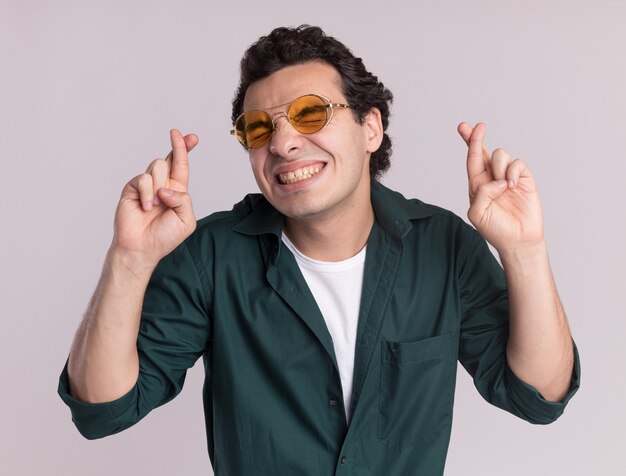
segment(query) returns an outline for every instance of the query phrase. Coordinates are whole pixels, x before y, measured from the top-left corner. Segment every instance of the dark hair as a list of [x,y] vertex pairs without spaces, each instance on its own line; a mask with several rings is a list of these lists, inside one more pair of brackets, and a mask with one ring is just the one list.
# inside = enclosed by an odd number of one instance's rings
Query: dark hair
[[[366,114],[374,107],[379,108],[382,119],[383,131],[386,131],[389,120],[389,108],[394,96],[376,76],[366,70],[361,58],[356,58],[346,46],[334,38],[326,35],[319,27],[302,25],[296,28],[276,28],[267,36],[262,37],[248,48],[241,61],[240,83],[232,104],[232,117],[233,123],[242,112],[244,99],[247,89],[253,82],[262,79],[287,66],[315,61],[322,61],[334,67],[341,76],[343,93],[351,106],[356,122],[361,125]],[[370,157],[370,175],[377,180],[390,167],[391,140],[385,132],[381,145]]]

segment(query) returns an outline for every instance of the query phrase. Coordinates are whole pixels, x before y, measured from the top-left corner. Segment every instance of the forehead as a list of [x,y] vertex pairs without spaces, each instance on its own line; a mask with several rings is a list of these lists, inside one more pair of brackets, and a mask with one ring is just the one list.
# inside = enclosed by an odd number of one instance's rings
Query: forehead
[[320,62],[311,62],[285,67],[264,78],[253,83],[247,88],[243,107],[244,111],[255,109],[268,109],[274,106],[287,103],[303,95],[313,93],[328,97],[332,102],[340,102],[344,101],[341,85],[341,77],[335,68],[326,63]]

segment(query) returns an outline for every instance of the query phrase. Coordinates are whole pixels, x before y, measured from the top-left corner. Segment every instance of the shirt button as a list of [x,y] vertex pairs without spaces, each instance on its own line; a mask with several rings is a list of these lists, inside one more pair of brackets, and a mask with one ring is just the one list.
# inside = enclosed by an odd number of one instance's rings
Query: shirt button
[[328,402],[330,406],[336,406],[337,402],[338,401],[334,399],[330,399]]
[[345,464],[347,462],[347,458],[344,456],[343,456],[340,461],[342,463],[340,464]]

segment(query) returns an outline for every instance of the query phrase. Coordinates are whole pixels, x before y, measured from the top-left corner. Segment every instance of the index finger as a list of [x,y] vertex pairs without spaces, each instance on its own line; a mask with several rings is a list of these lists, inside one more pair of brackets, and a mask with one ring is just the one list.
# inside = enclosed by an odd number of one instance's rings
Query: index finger
[[187,187],[189,178],[189,171],[188,152],[192,150],[198,143],[198,138],[194,134],[190,134],[184,137],[177,129],[170,130],[170,139],[172,147],[172,151],[168,155],[167,159],[171,165],[169,178]]

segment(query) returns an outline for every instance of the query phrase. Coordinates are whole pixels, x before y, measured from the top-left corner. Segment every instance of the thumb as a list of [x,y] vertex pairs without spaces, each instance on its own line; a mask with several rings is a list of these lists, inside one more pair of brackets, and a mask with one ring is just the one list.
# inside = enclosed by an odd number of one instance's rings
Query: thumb
[[191,199],[190,195],[185,192],[180,192],[167,188],[160,188],[157,193],[163,204],[174,211],[179,217],[184,224],[192,229],[195,228],[195,217],[193,213]]
[[506,180],[495,180],[481,185],[477,190],[473,200],[471,206],[479,210],[484,210],[490,205],[493,200],[495,200],[503,193],[507,190],[507,184]]

